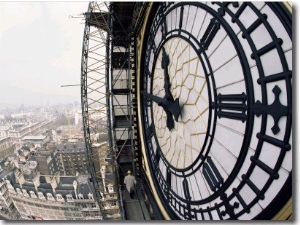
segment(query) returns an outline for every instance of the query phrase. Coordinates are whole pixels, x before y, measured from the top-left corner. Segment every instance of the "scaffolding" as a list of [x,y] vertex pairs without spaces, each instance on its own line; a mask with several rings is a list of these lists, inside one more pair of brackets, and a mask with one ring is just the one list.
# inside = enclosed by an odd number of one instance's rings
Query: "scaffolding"
[[[93,184],[96,191],[96,197],[99,203],[101,212],[104,220],[121,220],[125,219],[122,195],[122,183],[128,169],[132,170],[136,176],[140,176],[140,155],[138,150],[139,142],[138,138],[136,94],[135,66],[136,64],[134,31],[138,25],[137,20],[141,15],[142,9],[146,7],[146,3],[132,2],[90,2],[85,17],[85,24],[83,42],[81,69],[81,85],[82,109],[84,133],[86,142],[87,156],[89,160],[89,167]],[[106,140],[107,148],[100,148]]]

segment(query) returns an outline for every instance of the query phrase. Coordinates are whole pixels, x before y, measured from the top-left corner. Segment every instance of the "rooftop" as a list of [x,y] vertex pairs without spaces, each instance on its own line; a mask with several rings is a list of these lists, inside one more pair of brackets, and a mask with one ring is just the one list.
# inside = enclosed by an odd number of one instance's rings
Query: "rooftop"
[[36,136],[26,136],[21,139],[23,140],[44,140],[47,136],[42,135],[38,135]]

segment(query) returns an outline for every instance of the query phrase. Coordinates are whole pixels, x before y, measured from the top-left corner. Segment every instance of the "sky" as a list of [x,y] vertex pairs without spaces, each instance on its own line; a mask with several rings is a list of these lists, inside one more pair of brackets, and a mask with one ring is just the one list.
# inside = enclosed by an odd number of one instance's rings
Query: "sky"
[[0,2],[0,109],[8,106],[33,105],[48,105],[60,103],[67,103],[76,101],[80,102],[80,86],[61,87],[61,85],[76,85],[80,83],[81,56],[84,27],[84,23],[83,16],[77,17],[88,9],[88,1],[58,1],[54,2],[40,1],[10,1]]
[[88,1],[76,2],[48,2],[40,1],[0,2],[0,108],[14,106],[19,107],[22,103],[24,106],[37,105],[48,105],[80,101],[80,86],[76,86],[60,87],[63,85],[80,85],[81,60],[84,26],[84,19],[82,14],[87,11],[88,5]]

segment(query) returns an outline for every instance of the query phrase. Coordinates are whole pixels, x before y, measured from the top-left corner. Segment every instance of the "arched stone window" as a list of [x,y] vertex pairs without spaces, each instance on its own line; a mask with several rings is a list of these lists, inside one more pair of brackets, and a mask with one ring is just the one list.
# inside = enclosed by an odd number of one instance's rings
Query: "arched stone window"
[[78,199],[84,199],[83,194],[79,193],[78,195]]
[[88,195],[89,200],[90,199],[93,200],[93,196],[90,192]]
[[22,196],[29,197],[29,195],[27,191],[28,190],[22,189],[23,194],[24,195]]
[[39,199],[43,199],[44,201],[45,197],[44,194],[42,192],[38,192],[38,195]]
[[34,191],[29,191],[31,198],[37,198],[37,197]]
[[66,197],[67,197],[67,201],[74,201],[73,196],[71,194],[67,194]]
[[17,194],[19,195],[23,195],[22,191],[18,188],[16,188]]
[[56,197],[57,201],[64,202],[65,200],[62,196],[61,194],[56,194]]
[[109,193],[113,193],[114,191],[113,185],[108,185],[108,191]]
[[51,193],[47,193],[47,199],[52,201],[56,201],[55,200],[52,194]]

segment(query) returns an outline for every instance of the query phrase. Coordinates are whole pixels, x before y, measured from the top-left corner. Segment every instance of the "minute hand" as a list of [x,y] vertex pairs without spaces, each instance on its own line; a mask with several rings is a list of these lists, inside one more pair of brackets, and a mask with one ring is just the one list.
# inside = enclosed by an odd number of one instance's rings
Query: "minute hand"
[[169,100],[169,99],[165,97],[163,98],[156,96],[155,96],[144,91],[141,92],[141,93],[155,102],[160,106],[164,107],[163,108],[166,112],[170,112],[174,117],[176,122],[178,122],[178,118],[180,114],[180,109],[179,100],[177,97],[174,102],[174,100]]

